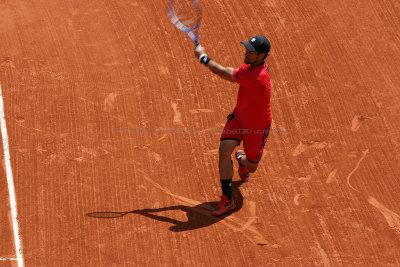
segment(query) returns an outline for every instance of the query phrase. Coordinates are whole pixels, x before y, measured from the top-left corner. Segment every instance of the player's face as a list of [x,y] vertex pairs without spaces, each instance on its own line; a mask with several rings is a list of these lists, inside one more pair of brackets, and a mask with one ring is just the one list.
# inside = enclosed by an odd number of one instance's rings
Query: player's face
[[263,61],[263,59],[264,53],[260,53],[256,51],[250,51],[246,49],[245,57],[244,62],[247,64],[251,64],[249,65],[256,64]]

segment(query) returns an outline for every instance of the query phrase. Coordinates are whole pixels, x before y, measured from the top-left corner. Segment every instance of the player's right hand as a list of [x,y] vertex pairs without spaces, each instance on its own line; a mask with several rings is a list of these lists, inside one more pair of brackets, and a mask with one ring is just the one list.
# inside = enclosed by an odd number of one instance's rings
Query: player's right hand
[[200,55],[205,54],[206,54],[205,51],[205,50],[201,45],[197,45],[199,46],[196,46],[194,53],[197,59],[198,58],[200,57]]

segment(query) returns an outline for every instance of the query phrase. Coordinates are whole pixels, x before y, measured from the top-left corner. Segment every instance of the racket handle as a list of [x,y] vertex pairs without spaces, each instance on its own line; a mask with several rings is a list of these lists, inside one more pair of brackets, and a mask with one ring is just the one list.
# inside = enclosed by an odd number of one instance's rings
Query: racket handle
[[197,46],[196,44],[195,51],[195,52],[199,54],[200,55],[199,58],[199,60],[201,56],[204,55],[205,55],[204,47],[203,49],[202,47],[199,43]]
[[186,33],[194,43],[195,43],[196,47],[200,44],[199,43],[197,36],[191,32],[186,32]]

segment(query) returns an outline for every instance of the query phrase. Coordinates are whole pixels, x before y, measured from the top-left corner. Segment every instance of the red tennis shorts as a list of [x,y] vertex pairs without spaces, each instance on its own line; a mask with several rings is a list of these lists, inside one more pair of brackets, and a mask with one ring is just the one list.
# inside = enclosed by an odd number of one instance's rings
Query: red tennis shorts
[[252,163],[258,163],[261,159],[266,141],[268,137],[270,129],[270,125],[264,128],[256,129],[244,129],[239,122],[234,113],[230,113],[227,118],[227,122],[222,132],[220,140],[237,140],[239,143],[243,140],[244,151],[248,160]]

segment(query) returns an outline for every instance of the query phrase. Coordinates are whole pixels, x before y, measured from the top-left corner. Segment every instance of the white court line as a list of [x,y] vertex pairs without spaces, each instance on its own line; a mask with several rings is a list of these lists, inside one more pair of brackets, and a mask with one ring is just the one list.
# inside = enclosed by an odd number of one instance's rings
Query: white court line
[[0,258],[0,261],[10,261],[17,260],[17,258]]
[[8,137],[7,132],[5,116],[4,112],[3,97],[0,83],[0,114],[1,130],[3,147],[4,153],[4,157],[6,169],[7,182],[8,186],[10,200],[11,212],[13,228],[15,245],[17,257],[18,265],[19,267],[23,267],[23,262],[22,249],[19,234],[19,229],[17,217],[17,212],[15,194],[14,187],[12,171],[10,158],[9,149]]

